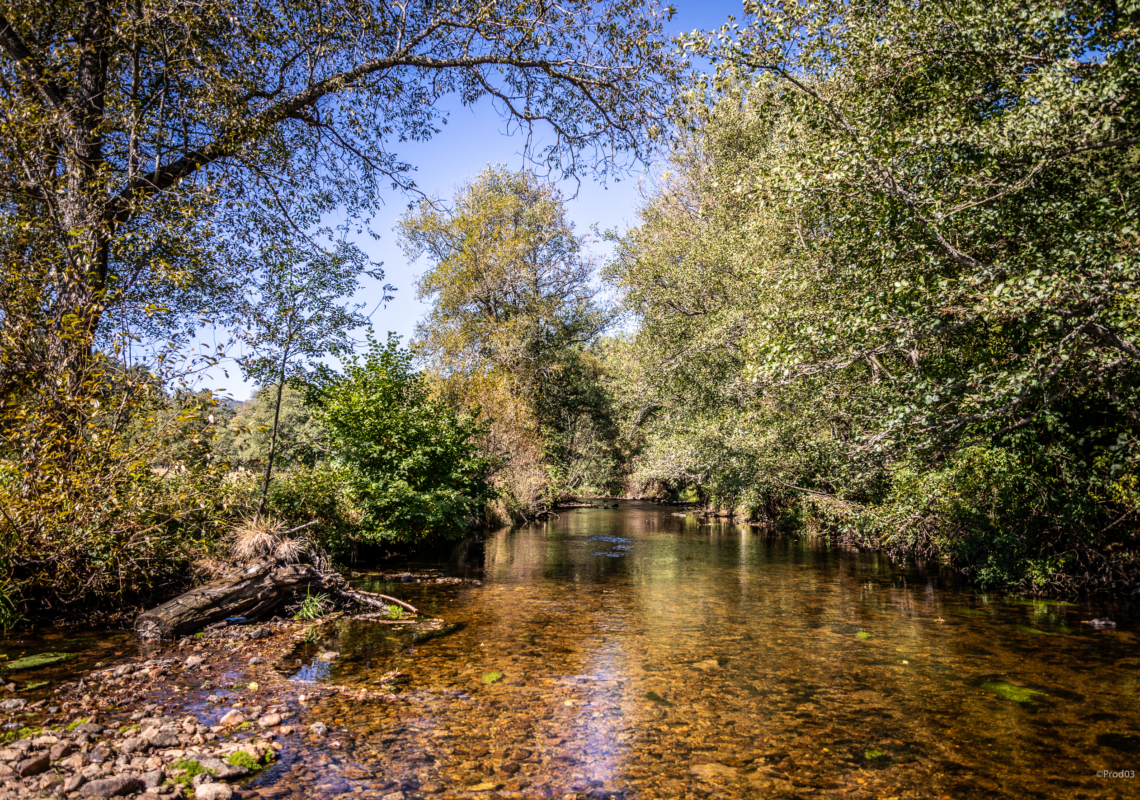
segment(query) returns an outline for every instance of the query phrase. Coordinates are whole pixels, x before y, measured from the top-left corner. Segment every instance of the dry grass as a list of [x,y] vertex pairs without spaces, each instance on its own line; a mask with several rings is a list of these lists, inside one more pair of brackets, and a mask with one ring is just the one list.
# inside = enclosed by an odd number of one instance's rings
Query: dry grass
[[274,557],[280,540],[280,533],[285,530],[284,524],[271,518],[262,517],[260,518],[246,518],[231,532],[229,544],[230,553],[235,562],[246,563]]
[[261,518],[246,518],[232,531],[229,537],[228,547],[231,558],[235,563],[244,564],[265,560],[272,560],[283,564],[299,562],[303,559],[316,557],[308,538],[300,537],[295,538],[282,535],[287,526],[279,520],[263,517]]

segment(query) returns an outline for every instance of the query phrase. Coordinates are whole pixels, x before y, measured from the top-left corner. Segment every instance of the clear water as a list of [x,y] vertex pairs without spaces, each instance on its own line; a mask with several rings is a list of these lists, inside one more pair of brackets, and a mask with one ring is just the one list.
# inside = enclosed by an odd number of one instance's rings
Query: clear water
[[[897,565],[882,555],[839,548],[808,538],[773,536],[758,528],[677,515],[659,506],[627,502],[618,510],[581,509],[549,523],[490,535],[483,549],[449,561],[408,566],[481,578],[484,586],[360,582],[363,587],[392,592],[451,625],[431,639],[363,620],[330,626],[323,641],[298,650],[298,676],[375,689],[386,674],[397,701],[328,700],[317,713],[335,729],[328,747],[290,759],[254,785],[315,788],[324,794],[403,791],[407,796],[776,797],[1140,797],[1140,778],[1098,778],[1096,772],[1140,769],[1140,651],[1136,618],[1127,607],[1052,604],[981,595],[942,572]],[[1095,631],[1080,621],[1108,615],[1118,622],[1116,631]],[[332,647],[342,654],[330,667],[314,667],[313,654]]]

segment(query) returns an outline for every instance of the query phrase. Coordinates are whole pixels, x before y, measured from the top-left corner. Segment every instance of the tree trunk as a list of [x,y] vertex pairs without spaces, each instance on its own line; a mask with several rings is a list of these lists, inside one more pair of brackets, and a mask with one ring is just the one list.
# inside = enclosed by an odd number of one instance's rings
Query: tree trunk
[[272,469],[275,456],[276,442],[278,432],[279,416],[282,400],[285,381],[285,369],[289,353],[288,345],[282,357],[282,363],[277,388],[277,393],[271,437],[271,446],[269,451],[261,496],[255,518],[259,518],[263,512],[271,479]]
[[335,592],[344,582],[338,573],[324,572],[309,564],[280,564],[264,562],[236,570],[230,575],[190,591],[139,616],[134,627],[136,635],[143,640],[171,639],[232,616],[258,617],[263,615],[296,596],[310,591]]

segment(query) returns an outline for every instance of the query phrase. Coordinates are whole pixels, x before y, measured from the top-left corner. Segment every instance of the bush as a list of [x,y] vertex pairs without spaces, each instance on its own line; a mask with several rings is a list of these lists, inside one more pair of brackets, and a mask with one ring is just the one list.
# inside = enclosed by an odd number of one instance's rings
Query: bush
[[213,400],[207,395],[166,395],[159,380],[140,372],[130,372],[96,356],[68,395],[12,386],[2,398],[4,421],[0,433],[0,626],[10,626],[26,615],[69,610],[83,612],[147,600],[182,579],[187,568],[221,529],[215,501],[223,469],[210,455]]
[[324,390],[319,415],[338,461],[352,469],[353,493],[362,511],[360,538],[366,541],[398,540],[408,541],[432,537],[456,538],[464,533],[494,494],[488,480],[498,460],[483,453],[477,444],[484,430],[473,415],[457,412],[431,393],[422,375],[412,371],[410,354],[399,347],[399,338],[391,334],[385,346],[370,338],[370,349],[363,363],[354,360],[342,377]]

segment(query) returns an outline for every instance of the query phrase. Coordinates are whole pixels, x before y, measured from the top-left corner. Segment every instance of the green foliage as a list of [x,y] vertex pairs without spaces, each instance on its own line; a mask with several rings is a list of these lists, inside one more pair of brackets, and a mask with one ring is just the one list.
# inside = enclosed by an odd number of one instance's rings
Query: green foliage
[[813,0],[794,4],[748,2],[749,23],[719,39],[689,39],[688,46],[717,59],[722,69],[684,111],[695,121],[678,136],[670,165],[642,214],[643,224],[621,239],[608,273],[640,326],[620,358],[624,380],[614,396],[630,431],[632,487],[669,493],[694,485],[705,501],[775,520],[799,513],[818,530],[898,550],[941,555],[985,585],[1020,585],[1031,591],[1097,591],[1134,585],[1140,428],[1135,411],[1140,395],[1138,214],[1140,106],[1133,88],[1138,39],[1135,14],[1079,3],[850,4]]
[[36,736],[42,734],[42,729],[35,729],[24,727],[17,730],[9,730],[0,735],[0,742],[7,744],[26,738]]
[[[228,459],[230,465],[253,469],[264,466],[269,449],[274,413],[276,390],[272,388],[258,388],[247,402],[234,406],[235,414],[219,430],[215,450]],[[278,426],[277,458],[282,469],[300,465],[311,467],[326,455],[322,430],[314,418],[311,408],[305,404],[305,392],[287,383],[283,391]]]
[[300,608],[294,615],[295,619],[310,621],[318,619],[326,613],[330,598],[327,594],[321,593],[313,595],[307,591],[306,596],[302,602]]
[[[286,523],[291,528],[313,521],[319,523],[305,530],[305,537],[326,553],[337,558],[349,557],[355,544],[363,512],[356,500],[352,468],[347,464],[331,460],[323,460],[312,466],[294,466],[279,472],[270,487],[265,508],[267,514]],[[255,513],[261,488],[261,476],[254,473],[244,472],[229,475],[226,482],[224,502],[228,516],[235,519],[251,517]]]
[[388,609],[388,619],[397,620],[403,619],[404,615],[404,610],[402,607],[395,605],[391,605]]
[[417,283],[420,300],[431,300],[431,310],[417,328],[416,350],[424,355],[444,382],[446,392],[460,404],[479,405],[490,418],[485,448],[511,457],[512,463],[495,478],[513,506],[528,514],[572,491],[613,488],[618,471],[617,432],[611,420],[608,395],[602,387],[604,366],[588,349],[613,319],[613,310],[598,299],[584,237],[575,234],[558,191],[529,173],[490,166],[459,189],[452,209],[426,200],[403,216],[398,230],[410,260],[424,256],[430,264]]
[[981,688],[988,690],[1007,700],[1020,703],[1026,703],[1035,701],[1039,697],[1049,696],[1044,692],[1023,687],[1004,681],[991,681],[981,684]]
[[352,469],[353,492],[362,511],[361,540],[377,542],[388,539],[409,541],[432,537],[460,537],[493,494],[488,480],[497,460],[479,451],[477,443],[483,429],[473,415],[458,412],[432,394],[423,376],[412,371],[411,354],[399,347],[399,338],[391,334],[385,346],[370,338],[370,348],[363,361],[353,359],[343,377],[325,388],[319,415],[339,460]]
[[90,721],[90,718],[80,718],[82,719],[77,719],[68,724],[67,729],[66,727],[67,732],[71,732],[80,725],[85,724]]
[[197,760],[183,758],[176,761],[172,766],[173,771],[183,771],[182,774],[174,776],[172,779],[173,784],[189,788],[192,784],[193,779],[198,775],[203,774],[216,775],[216,770],[205,767]]
[[8,620],[46,608],[75,609],[145,597],[154,586],[164,584],[200,550],[200,542],[214,535],[220,523],[214,501],[223,470],[211,453],[213,400],[208,394],[164,391],[161,383],[172,374],[154,375],[142,369],[124,370],[110,359],[96,358],[71,374],[77,381],[71,388],[18,381],[7,385],[0,397],[4,422],[0,429],[0,580]]
[[28,656],[8,662],[2,665],[2,669],[6,671],[13,671],[38,668],[55,664],[74,658],[75,654],[63,654],[51,652],[46,652],[39,654]]

